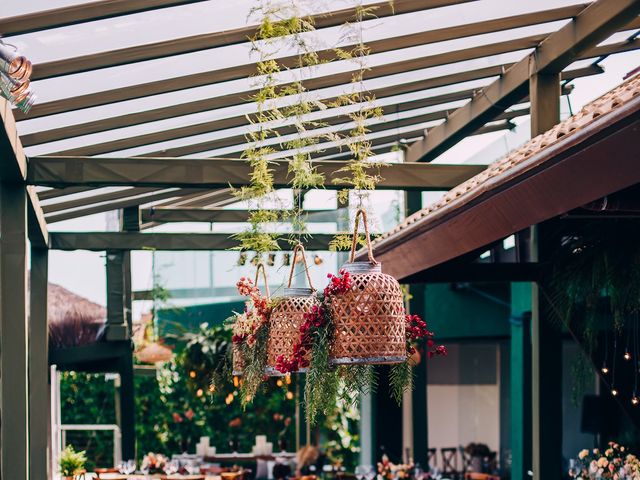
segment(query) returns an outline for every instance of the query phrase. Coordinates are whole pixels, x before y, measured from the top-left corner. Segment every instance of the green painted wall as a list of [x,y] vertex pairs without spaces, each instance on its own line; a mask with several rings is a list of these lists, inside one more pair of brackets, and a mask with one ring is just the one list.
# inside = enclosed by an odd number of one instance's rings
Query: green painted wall
[[176,323],[190,330],[196,329],[201,323],[206,322],[210,325],[219,325],[235,311],[242,311],[244,307],[244,302],[240,301],[224,302],[176,308],[162,309],[157,311],[158,325],[161,334],[176,332]]
[[426,292],[424,297],[425,307],[424,311],[426,321],[438,340],[492,337],[510,337],[510,294],[508,284],[448,284],[429,284],[425,286]]

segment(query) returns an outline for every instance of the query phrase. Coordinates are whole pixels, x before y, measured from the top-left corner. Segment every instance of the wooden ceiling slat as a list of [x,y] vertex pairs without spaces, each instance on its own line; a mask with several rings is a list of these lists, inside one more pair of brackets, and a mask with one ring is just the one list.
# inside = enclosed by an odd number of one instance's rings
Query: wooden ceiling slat
[[102,0],[52,9],[10,17],[0,19],[0,33],[5,37],[32,33],[48,29],[58,28],[82,23],[100,20],[165,8],[201,2],[206,0]]
[[[467,24],[442,29],[438,29],[369,42],[368,46],[373,54],[447,40],[548,22],[573,17],[583,9],[584,5],[573,6],[501,18],[484,22]],[[143,91],[135,86],[123,88],[35,105],[28,114],[30,118],[95,106],[102,104],[167,92],[175,90],[174,78],[145,84]],[[156,109],[152,119],[158,120],[186,114],[181,112],[193,113],[245,102],[256,91],[246,91],[229,97],[226,102],[221,99],[215,104],[205,101],[190,102],[182,110]],[[210,72],[209,84],[244,77],[255,72],[255,64],[248,70],[242,66]],[[181,77],[184,83],[181,89],[205,85],[204,73]],[[335,59],[335,53],[331,50],[318,52],[322,59],[330,61]],[[281,60],[288,65],[294,65],[298,57],[288,57]],[[144,122],[144,116],[139,114],[138,124]],[[134,119],[130,117],[130,122],[123,125],[131,125]],[[135,96],[139,91],[142,95]]]
[[[145,188],[131,188],[78,198],[71,200],[57,202],[48,204],[42,207],[45,214],[50,214],[56,212],[99,203],[106,202],[153,192],[159,190],[156,188],[147,187]],[[94,189],[88,188],[89,191]]]
[[89,205],[85,208],[79,208],[75,210],[57,212],[53,214],[46,215],[45,218],[48,224],[62,221],[114,210],[124,208],[152,203],[156,201],[177,197],[183,194],[195,193],[201,190],[194,189],[184,189],[169,191],[165,189],[156,189],[157,193],[152,194],[145,196],[139,196],[127,197],[119,200],[115,200],[98,205]]
[[[256,24],[225,31],[196,35],[141,45],[59,60],[35,65],[32,78],[38,80],[80,73],[94,70],[190,53],[213,48],[232,45],[246,42],[256,33]],[[388,0],[371,5],[377,7],[375,14],[380,18],[395,14],[409,13],[477,0],[395,0],[392,5]],[[322,13],[314,16],[318,28],[322,28],[341,25],[354,17],[355,8],[348,8],[331,12]]]

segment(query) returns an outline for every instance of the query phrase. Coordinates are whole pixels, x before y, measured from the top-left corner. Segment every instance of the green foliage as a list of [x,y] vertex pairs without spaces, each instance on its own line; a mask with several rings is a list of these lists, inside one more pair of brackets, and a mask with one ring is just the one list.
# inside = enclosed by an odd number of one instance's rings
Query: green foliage
[[252,402],[263,383],[267,361],[267,349],[269,329],[267,323],[258,328],[255,334],[255,343],[251,346],[247,341],[241,342],[238,346],[243,363],[243,376],[240,391],[240,397],[242,405],[245,406]]
[[405,360],[404,362],[392,365],[390,368],[389,379],[392,398],[394,398],[399,405],[402,403],[403,396],[406,391],[410,391],[412,388],[414,375],[412,366],[410,365],[409,360]]
[[[293,445],[295,432],[289,425],[295,412],[295,401],[286,398],[286,392],[296,385],[277,386],[275,378],[262,384],[266,395],[258,395],[250,406],[242,407],[240,400],[240,385],[236,386],[230,374],[220,376],[212,391],[206,387],[206,377],[190,378],[194,365],[214,365],[231,341],[231,332],[226,328],[202,326],[198,330],[184,335],[178,340],[174,359],[158,367],[157,377],[135,376],[136,433],[137,451],[140,457],[150,451],[170,455],[174,453],[193,452],[200,436],[209,436],[220,452],[230,451],[228,444],[231,437],[238,439],[240,451],[249,451],[254,443],[256,434],[263,433],[274,443],[283,435],[289,445]],[[115,390],[113,382],[106,381],[103,375],[68,372],[63,374],[61,382],[62,422],[66,424],[115,423]],[[100,441],[92,434],[81,444],[74,440],[74,445],[87,450],[89,458],[87,469],[112,466],[113,443]],[[219,365],[214,371],[225,371]],[[203,390],[202,395],[198,395],[199,388]],[[230,397],[230,403],[224,400]]]
[[72,445],[67,445],[65,449],[61,453],[58,461],[59,463],[59,471],[61,475],[70,477],[82,474],[87,460],[85,451],[76,452]]

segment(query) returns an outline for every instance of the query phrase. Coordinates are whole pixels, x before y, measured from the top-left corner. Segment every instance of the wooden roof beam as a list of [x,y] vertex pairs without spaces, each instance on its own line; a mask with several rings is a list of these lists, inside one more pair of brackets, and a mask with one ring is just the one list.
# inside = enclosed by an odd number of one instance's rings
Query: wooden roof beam
[[[51,249],[71,251],[76,250],[104,251],[109,250],[144,250],[181,251],[199,251],[226,250],[238,246],[239,241],[234,239],[227,233],[151,233],[129,232],[101,232],[59,233],[51,233]],[[304,242],[307,250],[328,250],[329,243],[337,234],[315,234]],[[282,250],[291,250],[291,246],[284,238],[278,242]]]
[[[95,70],[190,53],[225,46],[248,42],[250,37],[255,36],[257,25],[249,25],[229,30],[191,36],[96,53],[38,64],[34,66],[32,80],[39,80]],[[368,6],[376,8],[375,15],[380,18],[396,14],[409,13],[477,0],[395,0],[392,4],[385,0]],[[341,25],[354,18],[355,12],[354,7],[340,10],[320,13],[313,16],[317,28],[323,28]]]
[[636,17],[640,12],[640,0],[598,0],[590,5],[571,22],[556,32],[550,35],[529,55],[513,66],[466,105],[458,109],[441,125],[431,131],[429,135],[409,148],[405,160],[411,162],[432,160],[515,102],[526,93],[530,77],[534,74],[548,72],[559,72],[586,51],[605,39]]
[[[161,223],[184,222],[229,223],[238,222],[247,222],[249,217],[249,210],[241,210],[221,208],[195,208],[191,207],[183,208],[176,208],[166,207],[156,208],[152,207],[141,210],[141,218],[143,222],[157,222]],[[312,210],[304,211],[303,215],[307,216],[307,222],[336,222],[336,209],[331,210]]]
[[[24,185],[28,169],[27,160],[18,133],[10,102],[0,97],[0,116],[2,123],[0,130],[0,180],[4,183]],[[49,244],[49,235],[44,220],[44,215],[40,206],[38,197],[34,188],[27,188],[27,210],[29,239],[33,245],[45,247]]]
[[[401,35],[374,41],[367,44],[372,54],[385,52],[459,38],[560,20],[570,18],[576,15],[587,5],[583,4],[495,19],[483,22],[459,25],[454,27],[432,30],[405,35]],[[148,118],[155,120],[174,117],[188,113],[194,113],[246,102],[252,95],[252,91],[229,95],[221,98],[206,99],[139,113],[134,117],[130,115],[128,121],[120,122],[120,126],[133,125],[133,122],[142,123]],[[256,70],[256,64],[247,64],[217,70],[214,83],[242,78],[254,74]],[[330,49],[318,52],[322,60],[327,61],[336,60],[335,52]],[[297,55],[280,59],[281,63],[289,68],[294,68],[298,60]],[[36,118],[41,110],[48,110],[47,104],[35,105],[29,113],[29,118]],[[114,119],[103,120],[103,124],[110,124],[109,128],[116,128],[118,124]],[[103,101],[111,95],[112,91],[102,92]],[[100,131],[95,129],[91,131],[80,130],[83,134]],[[117,89],[120,93],[130,91],[126,89]],[[69,103],[78,101],[75,99],[68,99]],[[186,83],[189,76],[182,77]],[[234,99],[235,103],[229,103],[229,99]],[[183,88],[189,88],[194,85],[190,85]]]
[[200,2],[206,0],[100,0],[59,8],[51,9],[0,19],[0,32],[4,37],[27,34],[49,29],[58,28],[88,22],[101,20],[153,10]]
[[[32,157],[29,166],[28,180],[29,184],[59,187],[81,185],[88,185],[96,187],[109,186],[127,186],[168,188],[172,187],[191,188],[225,188],[231,185],[235,187],[249,184],[250,164],[244,160],[224,159],[127,158],[67,157]],[[471,165],[433,165],[411,164],[391,164],[380,168],[383,178],[378,188],[404,190],[402,189],[437,190],[449,189],[483,170],[485,166]],[[347,184],[331,182],[335,172],[345,166],[346,162],[313,162],[319,172],[325,175],[327,188],[344,188]],[[282,161],[273,166],[275,188],[288,188],[288,161]]]

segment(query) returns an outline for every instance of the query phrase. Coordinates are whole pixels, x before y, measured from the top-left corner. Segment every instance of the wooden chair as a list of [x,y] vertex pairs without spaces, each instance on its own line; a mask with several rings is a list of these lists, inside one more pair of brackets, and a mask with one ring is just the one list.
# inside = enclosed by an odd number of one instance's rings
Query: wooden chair
[[440,448],[441,453],[442,463],[442,471],[443,475],[456,475],[459,473],[458,466],[458,461],[457,448],[455,447]]
[[437,449],[435,448],[429,448],[427,449],[427,453],[428,465],[429,469],[433,469],[437,468],[438,464],[437,459]]
[[470,472],[472,469],[472,459],[471,455],[466,452],[464,448],[465,447],[460,446],[459,449],[462,461],[462,471],[463,473]]
[[467,472],[466,474],[465,472],[464,480],[500,480],[499,476],[483,473],[471,472]]

